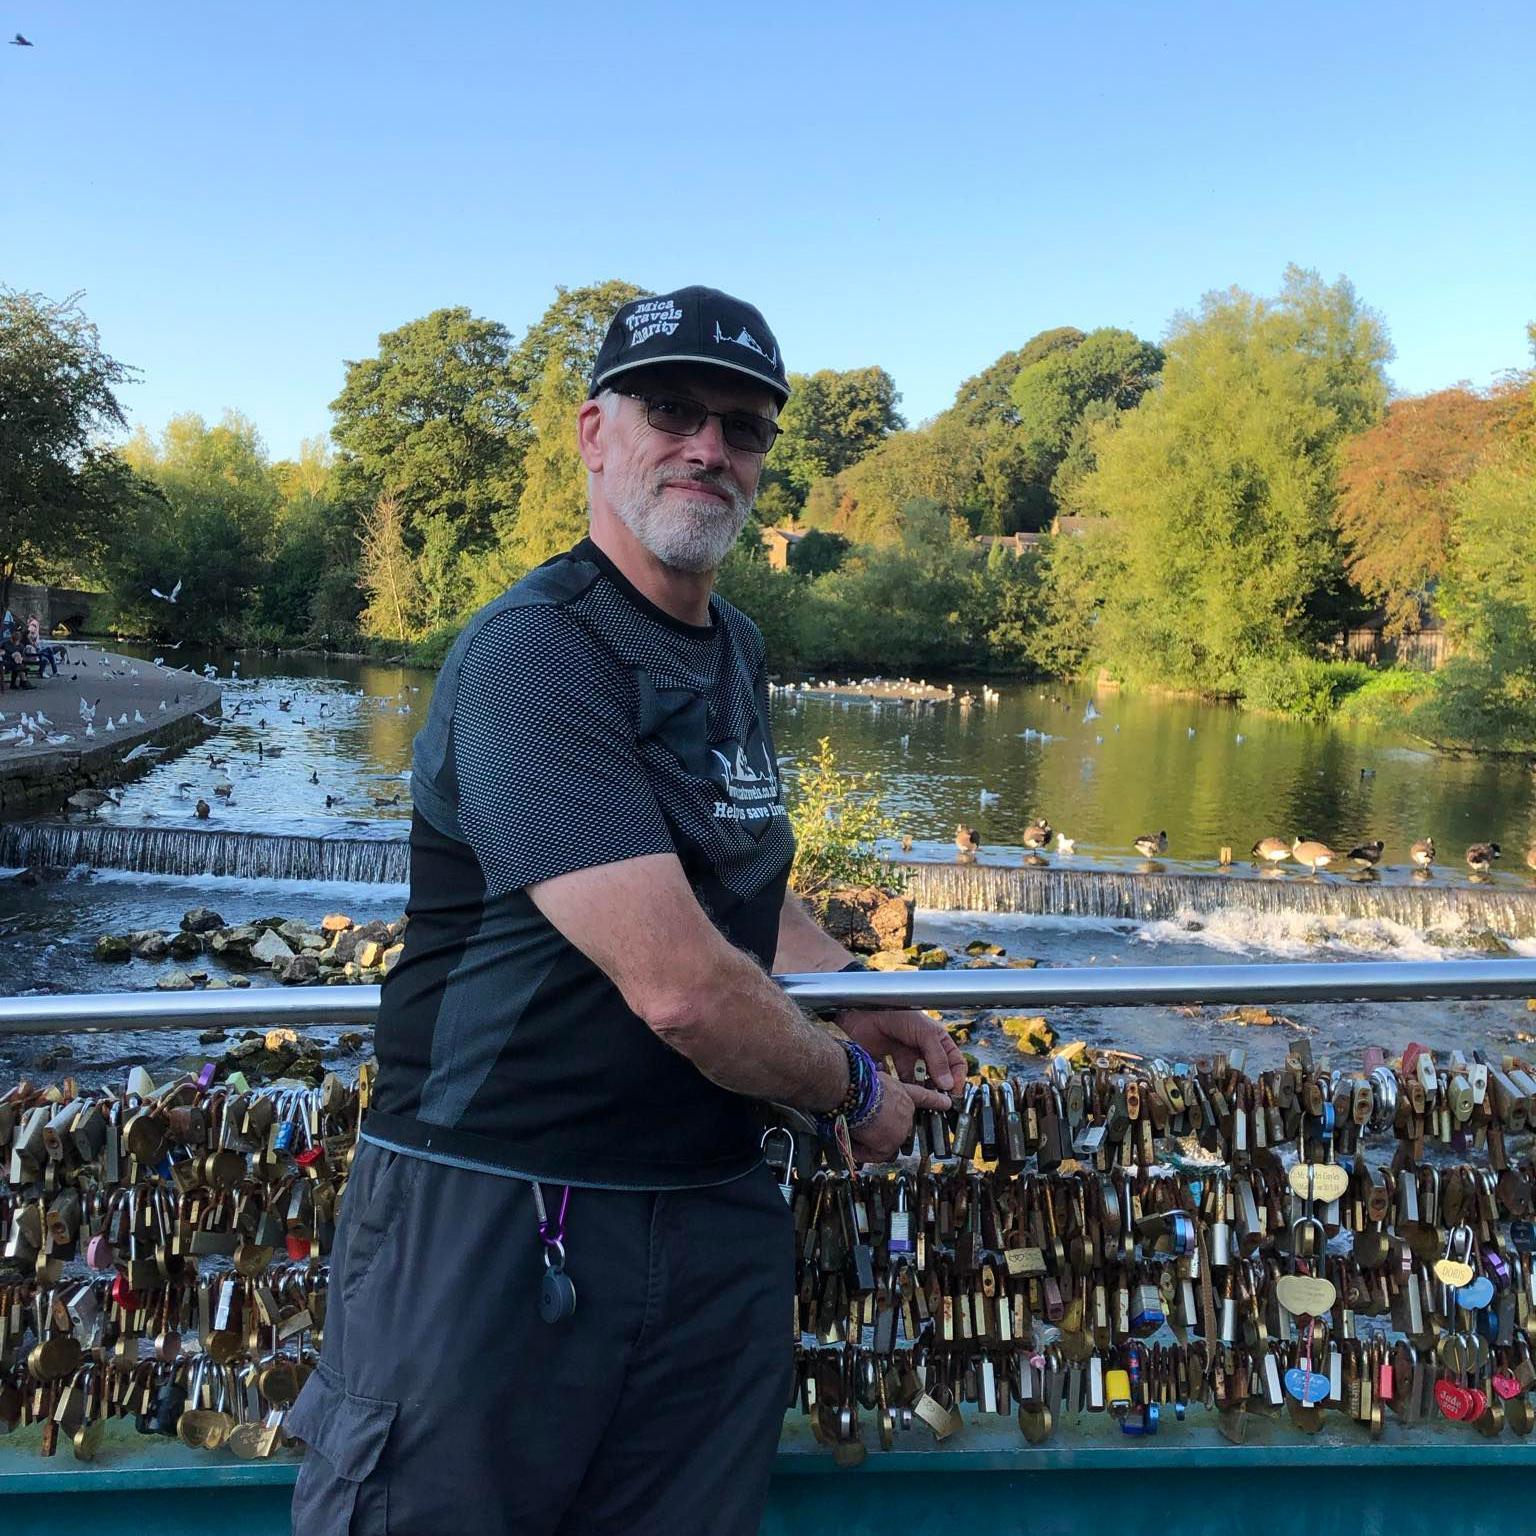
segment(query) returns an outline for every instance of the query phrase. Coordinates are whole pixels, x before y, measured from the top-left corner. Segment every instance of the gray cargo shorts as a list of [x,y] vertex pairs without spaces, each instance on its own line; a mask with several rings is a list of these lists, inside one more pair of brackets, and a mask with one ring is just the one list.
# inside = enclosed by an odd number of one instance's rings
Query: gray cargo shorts
[[[547,1325],[537,1309],[544,1267],[530,1183],[433,1162],[360,1143],[338,1222],[321,1361],[286,1419],[286,1429],[308,1446],[292,1505],[295,1536],[341,1536],[346,1533],[446,1536],[750,1536],[757,1531],[792,1378],[793,1227],[789,1210],[765,1166],[725,1185],[654,1193],[573,1188],[565,1225],[566,1271],[576,1286],[577,1307],[570,1321]],[[545,1185],[553,1216],[561,1190]]]

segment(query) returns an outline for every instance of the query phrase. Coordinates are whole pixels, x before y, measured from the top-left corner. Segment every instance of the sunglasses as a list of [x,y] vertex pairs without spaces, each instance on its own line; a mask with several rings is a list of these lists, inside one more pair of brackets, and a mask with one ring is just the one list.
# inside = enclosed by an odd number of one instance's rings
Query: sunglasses
[[759,455],[767,453],[782,430],[774,421],[755,413],[741,410],[712,411],[702,403],[682,395],[640,393],[616,389],[617,394],[640,401],[646,406],[648,425],[655,429],[676,436],[692,436],[702,430],[708,418],[714,416],[720,419],[725,442],[734,449]]

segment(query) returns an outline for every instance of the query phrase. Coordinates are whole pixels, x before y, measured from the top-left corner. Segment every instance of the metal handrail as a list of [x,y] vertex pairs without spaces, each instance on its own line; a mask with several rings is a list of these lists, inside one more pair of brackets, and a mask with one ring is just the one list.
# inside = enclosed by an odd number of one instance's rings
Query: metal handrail
[[[1107,1007],[1192,1004],[1372,1002],[1536,997],[1536,959],[1508,959],[1081,968],[794,974],[776,977],[792,1000],[814,1010],[838,1007],[1014,1008],[1024,1010],[1080,1005]],[[0,998],[0,1036],[95,1031],[372,1023],[380,1002],[379,986],[343,986],[295,989],[274,987],[173,993],[137,992]]]

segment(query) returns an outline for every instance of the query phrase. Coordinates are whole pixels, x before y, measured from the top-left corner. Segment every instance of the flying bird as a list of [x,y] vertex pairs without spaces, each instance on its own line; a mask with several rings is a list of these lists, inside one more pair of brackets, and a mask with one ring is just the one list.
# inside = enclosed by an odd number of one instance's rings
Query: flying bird
[[151,596],[175,605],[178,601],[183,582],[180,577],[169,594],[163,593],[157,588],[151,587]]
[[22,47],[34,47],[35,45],[18,32],[14,36],[8,45]]

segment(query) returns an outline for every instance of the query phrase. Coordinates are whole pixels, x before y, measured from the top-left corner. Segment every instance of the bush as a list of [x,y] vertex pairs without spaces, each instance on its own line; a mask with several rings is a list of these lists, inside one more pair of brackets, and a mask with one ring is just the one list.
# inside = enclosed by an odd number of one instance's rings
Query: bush
[[1436,687],[1433,674],[1416,669],[1391,668],[1376,671],[1363,685],[1343,699],[1337,711],[1337,719],[1348,723],[1401,728],[1411,721],[1414,710],[1433,695]]
[[788,810],[797,845],[790,881],[793,890],[818,905],[835,887],[876,885],[888,890],[900,890],[904,877],[875,852],[876,840],[893,835],[894,825],[883,809],[878,783],[872,775],[845,775],[839,772],[827,738],[820,738],[816,757],[798,776]]
[[1380,674],[1363,663],[1350,661],[1324,661],[1296,655],[1259,658],[1245,663],[1239,672],[1239,692],[1246,706],[1310,720],[1321,720],[1333,715],[1344,698],[1363,687]]

